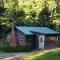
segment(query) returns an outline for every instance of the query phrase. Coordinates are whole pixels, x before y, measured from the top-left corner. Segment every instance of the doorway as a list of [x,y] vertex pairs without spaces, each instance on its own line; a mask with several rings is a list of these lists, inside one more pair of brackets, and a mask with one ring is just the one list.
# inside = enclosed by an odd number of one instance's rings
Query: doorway
[[39,45],[38,43],[38,48],[40,49],[44,49],[44,36],[39,36],[38,41]]

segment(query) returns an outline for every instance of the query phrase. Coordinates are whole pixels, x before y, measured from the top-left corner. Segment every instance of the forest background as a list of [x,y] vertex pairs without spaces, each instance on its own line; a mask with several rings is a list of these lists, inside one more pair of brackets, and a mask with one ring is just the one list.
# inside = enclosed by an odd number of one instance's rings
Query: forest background
[[0,0],[0,40],[1,42],[2,38],[3,40],[7,32],[11,27],[11,23],[12,21],[16,21],[16,25],[23,26],[35,26],[44,27],[48,27],[57,31],[60,31],[60,0]]

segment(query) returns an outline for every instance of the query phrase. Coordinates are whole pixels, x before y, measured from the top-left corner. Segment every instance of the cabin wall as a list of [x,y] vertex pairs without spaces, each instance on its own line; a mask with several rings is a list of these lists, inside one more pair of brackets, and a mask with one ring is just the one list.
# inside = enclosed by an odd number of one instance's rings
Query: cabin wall
[[6,39],[10,48],[11,46],[12,48],[16,47],[16,32],[14,32],[10,31],[6,36]]
[[[11,32],[8,33],[6,37],[6,40],[7,40],[8,44],[10,47],[13,47],[13,46],[15,47],[19,45],[21,46],[25,46],[26,44],[25,40],[26,38],[25,38],[25,35],[21,32],[17,30],[17,31],[15,31],[15,36],[13,36],[13,39],[15,37],[15,40],[12,39],[12,35],[11,35]],[[15,43],[15,46],[14,46]],[[12,40],[13,40],[13,41]],[[16,40],[16,41],[15,40]]]
[[60,48],[60,36],[58,36],[59,46]]
[[25,42],[26,38],[25,34],[24,34],[20,31],[16,31],[16,41],[17,45],[24,46],[26,45],[26,40]]
[[36,35],[26,35],[26,46],[27,46],[33,49],[36,49],[36,44],[37,46],[36,42],[37,44]]
[[49,35],[51,36],[48,35],[46,36],[45,37],[45,46],[44,44],[45,48],[45,49],[49,49],[59,47],[58,45],[59,43],[58,37],[57,36],[53,36]]

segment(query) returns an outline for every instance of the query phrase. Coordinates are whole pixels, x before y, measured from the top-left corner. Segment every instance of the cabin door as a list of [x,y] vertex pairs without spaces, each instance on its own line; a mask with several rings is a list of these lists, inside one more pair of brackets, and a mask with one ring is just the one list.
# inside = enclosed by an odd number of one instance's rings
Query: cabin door
[[39,36],[39,41],[38,48],[40,49],[44,49],[44,36]]

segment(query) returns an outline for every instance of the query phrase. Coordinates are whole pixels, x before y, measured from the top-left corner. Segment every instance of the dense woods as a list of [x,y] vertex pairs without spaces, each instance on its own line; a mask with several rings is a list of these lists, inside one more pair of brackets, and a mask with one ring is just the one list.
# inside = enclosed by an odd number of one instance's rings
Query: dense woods
[[11,28],[11,23],[12,21],[16,21],[16,24],[22,26],[39,26],[48,27],[56,30],[59,31],[60,27],[59,29],[60,25],[60,0],[0,0],[0,39],[4,37],[2,36],[5,36],[7,30],[8,31],[9,28]]

